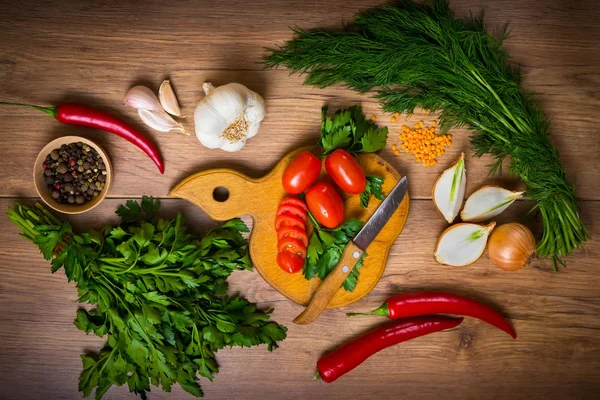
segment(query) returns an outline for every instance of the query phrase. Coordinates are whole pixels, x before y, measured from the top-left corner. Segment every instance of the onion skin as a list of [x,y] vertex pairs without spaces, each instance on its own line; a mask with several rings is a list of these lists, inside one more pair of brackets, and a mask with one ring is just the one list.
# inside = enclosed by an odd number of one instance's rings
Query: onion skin
[[535,239],[531,231],[524,225],[517,223],[508,223],[498,227],[491,233],[488,244],[488,256],[495,265],[504,270],[513,271],[518,270],[528,265],[535,253],[536,245]]

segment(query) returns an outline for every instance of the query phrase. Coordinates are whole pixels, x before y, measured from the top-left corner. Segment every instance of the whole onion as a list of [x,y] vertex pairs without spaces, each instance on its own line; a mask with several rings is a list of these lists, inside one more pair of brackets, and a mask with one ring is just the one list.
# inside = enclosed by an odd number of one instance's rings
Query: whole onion
[[522,268],[529,264],[535,253],[536,247],[535,238],[529,229],[524,225],[517,223],[509,223],[497,227],[491,234],[488,245],[488,254],[493,263],[501,269],[514,271]]

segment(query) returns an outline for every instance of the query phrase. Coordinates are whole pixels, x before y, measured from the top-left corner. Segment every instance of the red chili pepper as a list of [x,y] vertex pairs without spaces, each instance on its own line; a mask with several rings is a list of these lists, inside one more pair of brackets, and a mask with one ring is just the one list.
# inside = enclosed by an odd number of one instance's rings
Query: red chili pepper
[[164,166],[163,161],[156,146],[145,136],[130,125],[107,113],[92,107],[84,105],[72,103],[63,103],[56,107],[43,107],[27,104],[0,102],[4,105],[23,106],[33,108],[44,112],[52,116],[62,123],[89,127],[99,129],[116,134],[127,140],[137,146],[147,154],[157,166],[161,174],[164,173]]
[[481,320],[504,331],[516,339],[516,333],[507,320],[500,314],[492,308],[481,303],[466,297],[448,293],[438,292],[413,292],[402,294],[388,298],[385,303],[377,309],[367,313],[348,313],[347,316],[364,315],[373,315],[384,316],[394,319],[403,318],[413,316],[436,314],[452,314],[473,317]]
[[390,346],[425,335],[458,326],[464,319],[439,316],[426,316],[409,318],[393,322],[377,328],[343,345],[333,352],[321,358],[317,363],[318,374],[325,382],[330,383],[355,368],[372,355]]

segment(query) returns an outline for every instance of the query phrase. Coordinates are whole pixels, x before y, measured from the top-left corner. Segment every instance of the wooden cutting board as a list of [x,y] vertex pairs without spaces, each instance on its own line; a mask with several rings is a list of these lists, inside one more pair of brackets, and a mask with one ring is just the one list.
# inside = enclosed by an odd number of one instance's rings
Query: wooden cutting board
[[[169,196],[188,200],[200,208],[213,219],[223,221],[246,214],[251,216],[254,224],[250,237],[250,255],[256,268],[261,275],[272,287],[291,300],[302,305],[307,305],[321,281],[316,277],[309,281],[304,278],[301,272],[294,274],[285,273],[276,263],[277,249],[277,238],[274,226],[275,217],[279,202],[286,196],[281,184],[282,173],[295,155],[311,148],[307,147],[295,150],[284,157],[269,174],[259,179],[252,179],[234,170],[226,169],[214,169],[196,173],[183,180],[170,191]],[[402,230],[407,220],[409,208],[409,198],[408,193],[393,216],[367,250],[368,254],[361,269],[357,285],[352,293],[340,288],[327,308],[333,308],[345,306],[360,300],[373,289],[381,277],[385,268],[389,249]],[[367,175],[377,175],[384,178],[383,190],[386,196],[402,177],[397,171],[378,155],[369,153],[359,154],[360,164]],[[354,218],[366,221],[374,212],[381,202],[372,197],[368,209],[361,208],[358,195],[345,195],[346,219]],[[323,167],[321,179],[328,179]]]

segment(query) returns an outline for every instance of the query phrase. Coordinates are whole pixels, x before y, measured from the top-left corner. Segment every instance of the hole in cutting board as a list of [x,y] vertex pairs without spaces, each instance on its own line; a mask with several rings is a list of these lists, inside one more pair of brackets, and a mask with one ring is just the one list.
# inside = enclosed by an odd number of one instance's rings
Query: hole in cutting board
[[214,188],[213,195],[213,199],[218,202],[223,202],[227,201],[229,197],[229,193],[228,189],[222,186],[221,186]]

